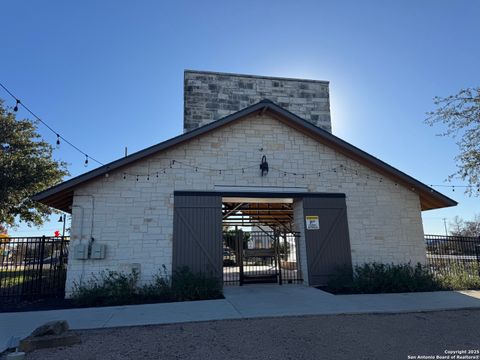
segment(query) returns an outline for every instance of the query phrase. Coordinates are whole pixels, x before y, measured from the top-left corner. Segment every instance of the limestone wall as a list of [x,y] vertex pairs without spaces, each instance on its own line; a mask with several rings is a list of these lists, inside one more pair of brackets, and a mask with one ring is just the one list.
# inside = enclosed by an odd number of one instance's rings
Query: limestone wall
[[[71,251],[68,266],[67,292],[71,289],[74,281],[86,280],[94,273],[104,269],[123,270],[140,267],[142,281],[149,281],[163,264],[171,272],[173,225],[173,190],[215,190],[222,186],[303,188],[311,192],[345,193],[353,263],[377,261],[382,262],[424,262],[425,254],[419,197],[416,193],[387,179],[378,181],[374,172],[278,121],[268,116],[268,112],[261,116],[252,116],[216,130],[166,151],[110,173],[108,177],[103,177],[93,180],[77,189],[74,197],[71,247],[80,242],[96,241],[107,245],[106,259],[102,260],[74,260]],[[261,177],[258,165],[265,154],[271,170],[267,176]],[[330,170],[341,165],[358,170],[359,174],[371,174],[370,178],[356,175],[350,171]],[[285,174],[281,171],[300,173],[323,173],[303,176]],[[301,264],[305,264],[304,251],[301,252]],[[170,169],[171,160],[177,161]],[[216,170],[203,170],[203,168],[220,169]]]
[[264,99],[268,99],[317,126],[331,132],[331,127],[329,97],[329,85],[327,81],[304,80],[233,74],[193,71],[185,71],[184,78],[184,131],[186,132],[243,109]]

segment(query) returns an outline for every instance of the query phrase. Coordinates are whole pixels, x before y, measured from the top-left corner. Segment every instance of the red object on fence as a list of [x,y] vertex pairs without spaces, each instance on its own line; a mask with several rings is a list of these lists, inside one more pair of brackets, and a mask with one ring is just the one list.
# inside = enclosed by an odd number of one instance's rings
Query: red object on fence
[[57,230],[54,232],[54,236],[56,237],[60,237],[60,232],[61,231]]

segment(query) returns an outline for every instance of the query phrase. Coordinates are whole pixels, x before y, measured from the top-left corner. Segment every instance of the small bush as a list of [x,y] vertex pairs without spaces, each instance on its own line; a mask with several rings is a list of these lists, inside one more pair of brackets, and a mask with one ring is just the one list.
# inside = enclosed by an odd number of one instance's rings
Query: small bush
[[353,272],[350,268],[342,268],[338,270],[328,283],[328,289],[335,293],[387,293],[410,292],[431,291],[440,290],[442,287],[440,282],[429,271],[427,267],[421,264],[414,266],[410,264],[398,264],[367,263],[362,265],[358,265],[353,268]]
[[138,277],[139,275],[137,271],[133,271],[129,274],[112,271],[104,271],[98,276],[94,276],[84,284],[74,284],[74,288],[72,298],[75,304],[79,306],[107,306],[127,304],[132,303],[136,297]]
[[170,282],[167,274],[165,265],[163,265],[163,273],[156,274],[152,283],[143,285],[139,290],[139,296],[142,300],[142,302],[164,302],[175,301],[175,297],[171,288]]
[[196,274],[191,272],[188,267],[184,267],[174,272],[172,279],[172,290],[175,297],[178,301],[193,300],[216,299],[223,297],[222,290],[222,283],[217,279],[212,277],[208,277],[202,274]]
[[175,272],[171,280],[167,275],[165,266],[163,266],[163,271],[156,275],[151,283],[140,286],[138,284],[139,274],[135,270],[128,274],[112,271],[104,271],[98,276],[94,276],[84,284],[74,284],[72,299],[75,305],[83,307],[94,306],[109,306],[161,302],[193,300],[214,299],[222,298],[222,284],[216,279],[210,278],[200,274],[194,274],[187,268],[183,268]]
[[480,282],[479,267],[477,263],[470,263],[468,264],[453,264],[443,269],[438,269],[436,272],[436,277],[441,284],[443,289],[448,290],[465,290],[467,289],[480,290]]

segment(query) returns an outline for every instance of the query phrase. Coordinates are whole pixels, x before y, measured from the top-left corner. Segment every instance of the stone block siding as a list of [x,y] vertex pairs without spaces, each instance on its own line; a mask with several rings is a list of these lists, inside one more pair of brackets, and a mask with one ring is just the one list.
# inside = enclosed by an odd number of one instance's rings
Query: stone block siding
[[300,264],[299,269],[301,270],[304,284],[309,285],[308,276],[307,255],[305,237],[305,224],[303,206],[303,199],[296,199],[293,204],[294,214],[294,231],[298,232],[300,236],[298,244],[299,248],[298,254],[299,254],[298,264]]
[[[424,262],[425,254],[419,197],[414,192],[387,179],[380,181],[357,176],[349,172],[328,170],[340,165],[356,169],[361,173],[375,175],[372,171],[280,122],[266,115],[243,119],[151,157],[110,173],[108,177],[97,178],[75,190],[73,210],[72,237],[72,249],[79,241],[86,242],[93,237],[96,241],[107,245],[106,260],[74,260],[71,251],[68,267],[67,291],[71,291],[73,282],[88,279],[92,273],[106,269],[127,270],[134,266],[141,266],[141,281],[149,281],[163,264],[171,272],[172,258],[173,216],[173,190],[215,190],[215,186],[303,187],[312,192],[346,193],[346,199],[353,264],[373,261],[398,263],[405,262]],[[258,166],[262,155],[266,155],[271,170],[267,176],[261,177]],[[279,169],[291,172],[325,172],[319,177],[315,175],[299,176],[285,175],[274,169]],[[244,171],[220,171],[201,170],[201,167],[219,169],[238,169],[244,167]],[[171,159],[192,165],[192,168],[176,163],[170,168]],[[301,264],[305,266],[305,257],[302,253]]]
[[207,72],[185,71],[184,86],[184,131],[187,132],[245,108],[264,99],[268,99],[317,126],[331,132],[331,125],[329,99],[329,84],[325,81],[303,80],[219,73]]

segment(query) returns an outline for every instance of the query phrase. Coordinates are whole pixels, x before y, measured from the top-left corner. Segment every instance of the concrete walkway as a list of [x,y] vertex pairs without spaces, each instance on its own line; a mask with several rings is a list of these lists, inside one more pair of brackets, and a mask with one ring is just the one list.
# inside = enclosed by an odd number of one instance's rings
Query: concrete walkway
[[228,287],[224,289],[225,299],[218,300],[109,307],[10,313],[0,313],[0,352],[5,349],[9,339],[13,336],[22,338],[30,334],[32,330],[48,321],[57,320],[67,320],[72,329],[87,329],[200,321],[264,317],[333,314],[412,312],[474,308],[480,309],[480,291],[416,293],[359,295],[333,295],[307,286],[250,285],[242,287]]

